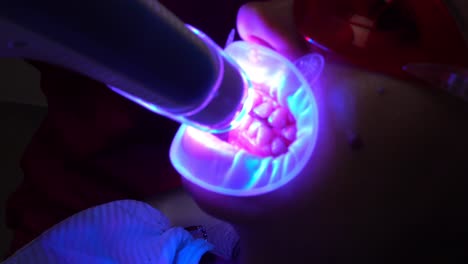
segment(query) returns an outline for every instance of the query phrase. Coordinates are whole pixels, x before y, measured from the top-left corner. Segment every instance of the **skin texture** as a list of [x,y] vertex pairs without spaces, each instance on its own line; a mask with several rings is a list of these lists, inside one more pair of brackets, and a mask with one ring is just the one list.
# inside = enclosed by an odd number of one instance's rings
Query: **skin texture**
[[[241,237],[241,263],[353,263],[358,261],[368,263],[421,263],[425,262],[463,263],[467,260],[468,232],[467,198],[468,176],[468,142],[467,105],[442,91],[436,91],[418,84],[397,80],[340,63],[338,59],[328,58],[323,75],[314,89],[318,101],[320,123],[317,146],[307,166],[297,178],[279,190],[256,197],[229,197],[209,192],[185,181],[186,187],[203,210],[236,226]],[[292,60],[307,52],[293,28],[291,13],[292,0],[266,2],[254,2],[243,6],[238,13],[238,29],[242,38],[272,47]],[[352,148],[350,142],[354,135],[362,139],[362,148]]]

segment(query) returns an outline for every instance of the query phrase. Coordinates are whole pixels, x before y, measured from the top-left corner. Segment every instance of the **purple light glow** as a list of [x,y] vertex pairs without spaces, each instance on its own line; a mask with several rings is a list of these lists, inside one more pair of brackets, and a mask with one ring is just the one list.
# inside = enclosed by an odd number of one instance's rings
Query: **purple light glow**
[[311,44],[323,50],[324,51],[328,52],[329,50],[328,48],[312,39],[313,38],[305,37],[305,40]]
[[[287,153],[276,157],[260,157],[233,146],[213,135],[185,125],[181,126],[172,144],[170,154],[171,160],[174,166],[186,179],[203,188],[213,192],[234,196],[252,196],[274,191],[294,179],[303,169],[312,155],[316,141],[318,129],[318,115],[315,97],[309,84],[304,77],[294,65],[282,56],[265,47],[244,42],[234,42],[226,49],[226,53],[239,64],[253,83],[265,84],[275,90],[279,104],[288,108],[296,120],[297,129],[296,140],[290,145]],[[306,68],[308,79],[317,79],[311,77],[320,75],[323,67],[323,58],[318,55],[304,57],[312,67]]]

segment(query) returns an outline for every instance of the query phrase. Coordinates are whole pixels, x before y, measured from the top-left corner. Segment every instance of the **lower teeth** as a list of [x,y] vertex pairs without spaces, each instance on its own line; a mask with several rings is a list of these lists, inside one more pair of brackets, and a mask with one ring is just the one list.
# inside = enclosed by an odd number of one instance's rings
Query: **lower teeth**
[[277,99],[272,97],[264,91],[265,85],[254,84],[253,96],[255,103],[253,109],[249,114],[242,122],[237,129],[231,130],[225,138],[228,143],[235,147],[243,149],[255,155],[264,157],[271,156],[278,156],[287,152],[289,145],[296,139],[296,123],[292,115],[287,107],[279,105]]

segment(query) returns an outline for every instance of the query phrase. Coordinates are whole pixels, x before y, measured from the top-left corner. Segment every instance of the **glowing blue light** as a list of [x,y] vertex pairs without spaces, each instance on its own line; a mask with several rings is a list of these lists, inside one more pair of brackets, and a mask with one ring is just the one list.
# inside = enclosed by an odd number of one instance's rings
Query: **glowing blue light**
[[323,51],[327,51],[328,53],[329,49],[328,48],[321,44],[311,38],[307,37],[305,37],[306,41],[315,46],[323,50]]
[[190,30],[191,29],[196,35],[201,35],[202,34],[199,30],[194,27],[190,26],[188,26]]
[[261,179],[263,170],[262,171],[261,165],[265,166],[267,164],[263,163],[263,164],[257,159],[250,159],[245,162],[245,165],[250,176],[250,180],[243,189],[250,189],[255,186],[256,183]]
[[[235,147],[208,133],[183,125],[178,132],[171,147],[170,155],[172,163],[178,172],[189,181],[209,191],[232,196],[251,196],[270,192],[282,187],[300,174],[309,161],[315,147],[319,126],[318,109],[312,89],[302,73],[290,62],[286,58],[271,50],[261,46],[240,41],[232,43],[225,52],[240,65],[252,82],[258,82],[277,89],[279,103],[288,107],[296,120],[298,130],[296,140],[290,145],[287,153],[277,157],[270,157],[262,158]],[[319,55],[306,57],[304,61],[315,67],[303,67],[308,71],[309,80],[316,80],[323,68],[323,58]],[[259,53],[260,59],[252,60],[248,53],[253,50]]]

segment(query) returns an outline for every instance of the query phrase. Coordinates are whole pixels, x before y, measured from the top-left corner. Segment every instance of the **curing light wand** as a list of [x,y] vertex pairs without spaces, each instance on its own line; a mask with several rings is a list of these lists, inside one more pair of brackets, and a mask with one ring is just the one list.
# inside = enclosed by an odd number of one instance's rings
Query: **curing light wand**
[[251,86],[249,81],[238,65],[225,54],[223,50],[206,36],[194,28],[187,26],[157,1],[149,0],[86,0],[74,1],[52,0],[6,0],[0,2],[0,57],[16,57],[43,61],[75,71],[108,85],[112,90],[152,111],[180,122],[208,132],[217,133],[232,130],[251,106],[246,100],[247,89]]

